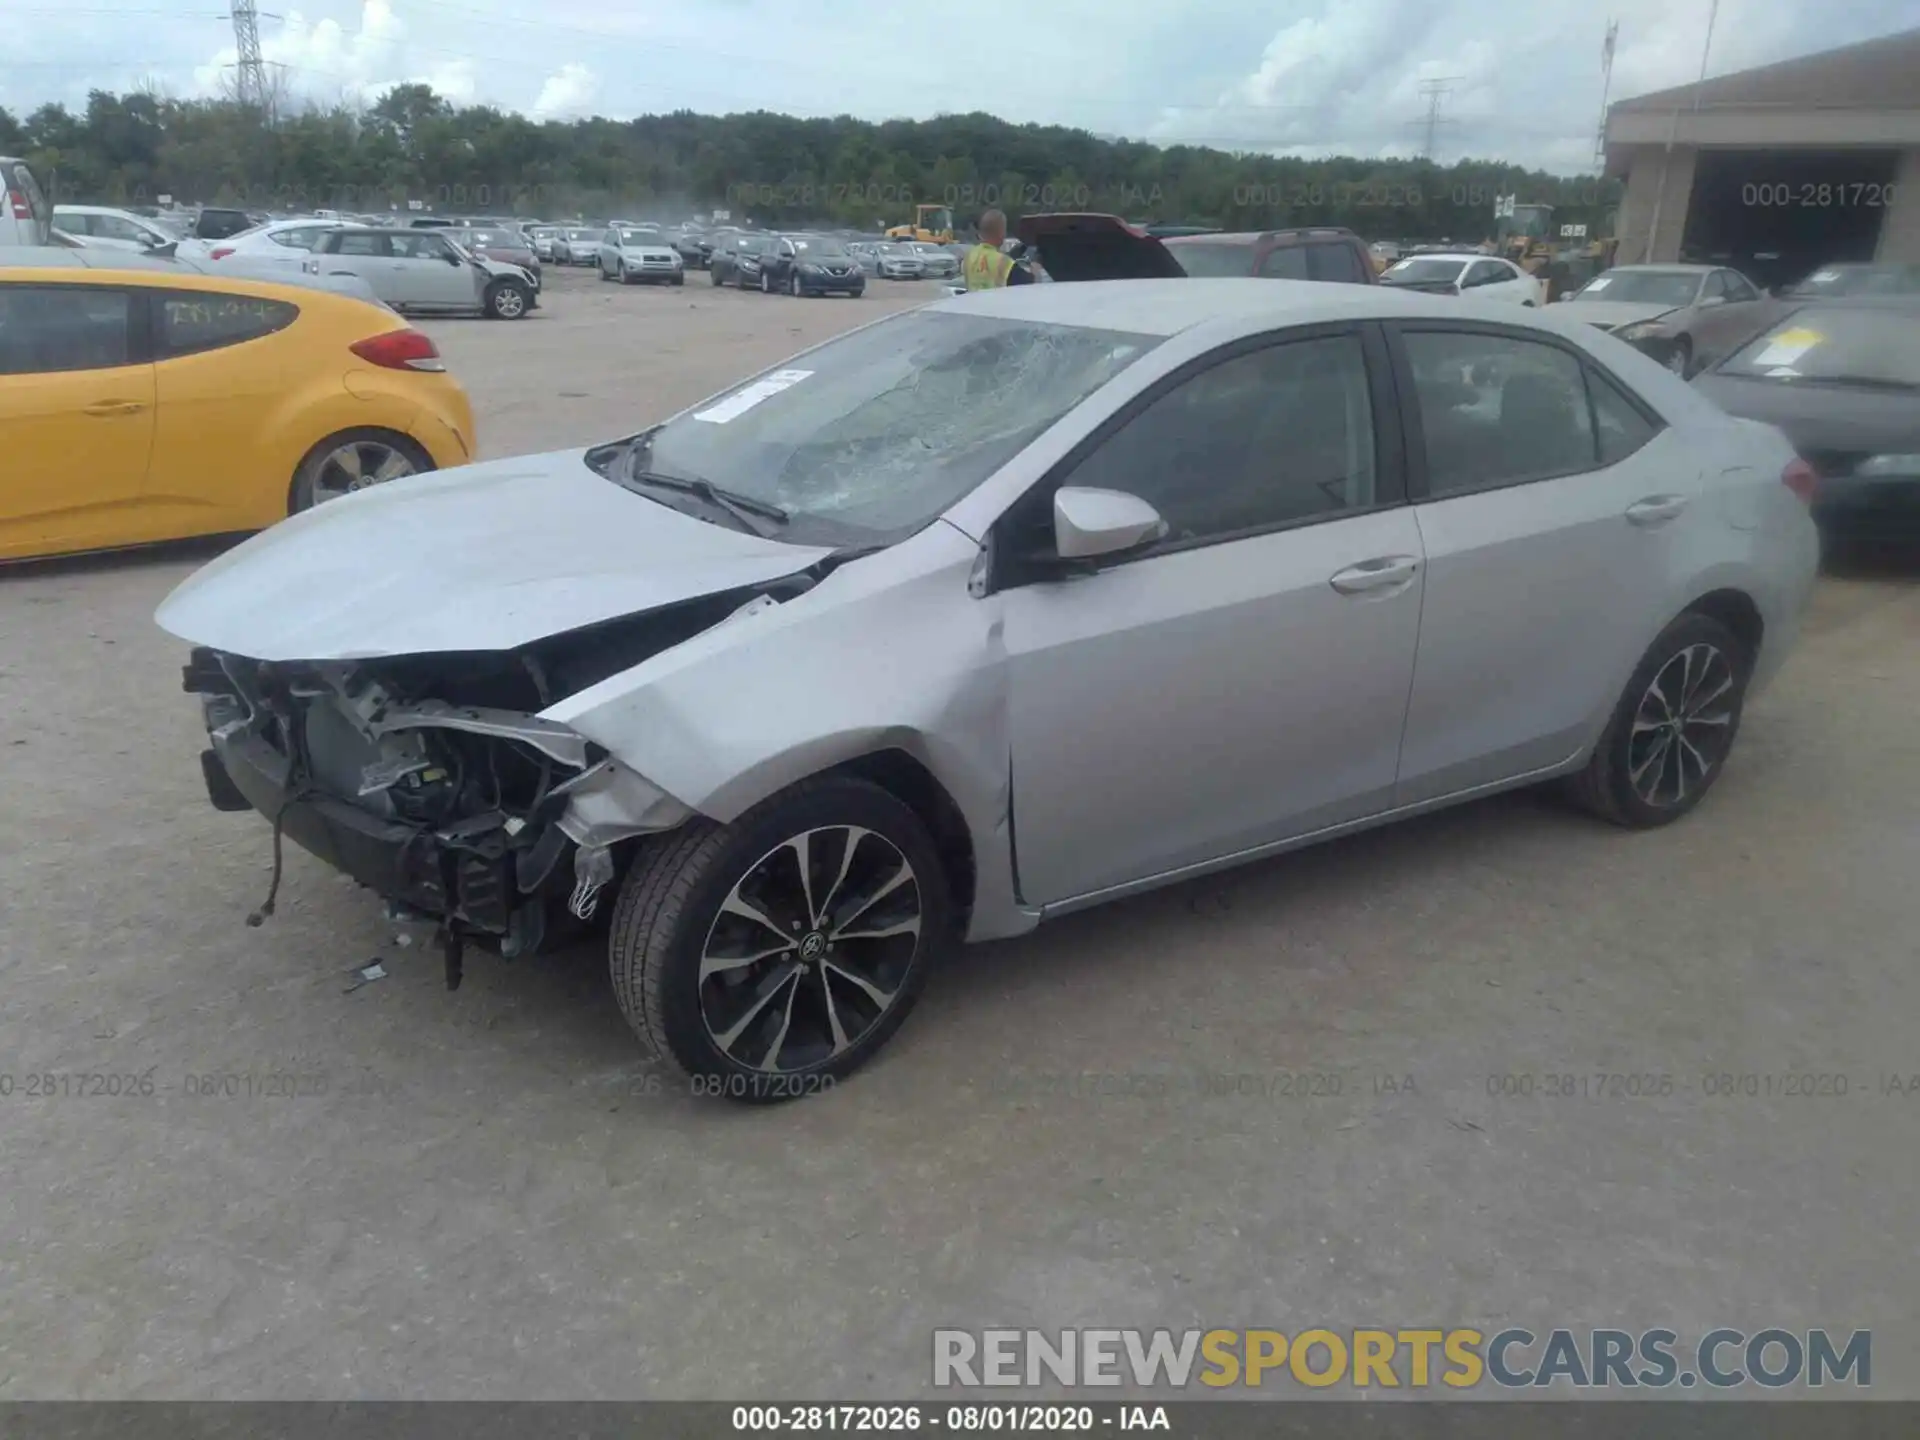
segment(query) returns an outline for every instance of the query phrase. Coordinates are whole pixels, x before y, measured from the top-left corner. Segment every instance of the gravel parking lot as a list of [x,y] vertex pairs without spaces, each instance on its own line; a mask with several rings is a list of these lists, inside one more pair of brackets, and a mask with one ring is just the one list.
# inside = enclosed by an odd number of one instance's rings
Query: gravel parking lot
[[[203,548],[0,572],[0,896],[0,1397],[903,1397],[928,1392],[933,1326],[1572,1326],[1874,1329],[1874,1394],[1920,1396],[1912,1197],[1920,1190],[1920,590],[1913,567],[1823,580],[1804,641],[1777,685],[1752,707],[1728,773],[1697,815],[1655,834],[1614,832],[1531,794],[1512,795],[1105,908],[954,958],[878,1063],[825,1098],[749,1111],[663,1088],[619,1016],[596,950],[516,966],[478,955],[451,996],[432,950],[395,945],[376,902],[292,846],[276,918],[245,927],[268,882],[267,825],[208,807],[195,761],[203,736],[178,676],[185,649],[150,621],[164,593],[211,552]],[[553,271],[544,308],[524,323],[442,322],[428,327],[472,393],[489,457],[624,434],[838,329],[938,294],[937,285],[873,285],[861,301],[792,299],[709,289],[624,289]],[[380,956],[390,974],[349,994],[348,971]],[[128,1094],[94,1094],[86,1076],[147,1077]]]

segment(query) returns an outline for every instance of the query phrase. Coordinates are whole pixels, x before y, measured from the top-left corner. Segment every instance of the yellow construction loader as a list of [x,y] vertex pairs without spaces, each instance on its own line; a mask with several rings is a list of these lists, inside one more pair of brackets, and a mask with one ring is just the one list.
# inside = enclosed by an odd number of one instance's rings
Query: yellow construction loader
[[915,221],[911,224],[891,227],[885,231],[887,239],[951,245],[954,240],[952,210],[945,205],[923,204],[916,206]]

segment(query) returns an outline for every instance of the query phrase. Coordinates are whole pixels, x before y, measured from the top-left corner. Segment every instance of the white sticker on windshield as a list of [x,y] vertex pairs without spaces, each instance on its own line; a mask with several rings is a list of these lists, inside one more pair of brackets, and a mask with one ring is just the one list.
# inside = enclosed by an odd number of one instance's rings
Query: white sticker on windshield
[[1801,327],[1779,333],[1751,362],[1757,368],[1787,367],[1824,341],[1825,337],[1819,333]]
[[1611,282],[1611,277],[1600,277],[1593,280],[1585,287],[1587,292],[1597,292],[1606,288]]
[[814,372],[806,370],[783,370],[771,373],[712,406],[694,414],[693,419],[723,425],[775,395],[811,376]]

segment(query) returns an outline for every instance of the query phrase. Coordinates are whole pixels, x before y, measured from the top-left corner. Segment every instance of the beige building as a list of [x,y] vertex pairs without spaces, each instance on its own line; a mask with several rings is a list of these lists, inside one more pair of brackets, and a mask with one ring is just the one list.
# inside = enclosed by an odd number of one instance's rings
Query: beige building
[[1619,263],[1689,259],[1734,265],[1765,285],[1789,282],[1824,263],[1846,261],[1920,262],[1920,29],[1623,101],[1610,106],[1605,127],[1606,175],[1626,182],[1618,223]]

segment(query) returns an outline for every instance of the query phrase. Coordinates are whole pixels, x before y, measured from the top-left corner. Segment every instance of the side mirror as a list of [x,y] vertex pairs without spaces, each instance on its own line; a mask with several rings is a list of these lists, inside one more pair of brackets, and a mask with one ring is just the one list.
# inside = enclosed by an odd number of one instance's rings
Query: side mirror
[[451,266],[458,267],[465,263],[463,257],[456,253],[448,253],[445,258],[445,262]]
[[1087,559],[1120,553],[1164,537],[1167,525],[1153,505],[1131,494],[1113,490],[1067,486],[1057,490],[1053,502],[1055,550],[1062,559]]
[[178,241],[171,240],[148,244],[144,248],[144,254],[157,259],[170,259],[175,256],[178,248]]

